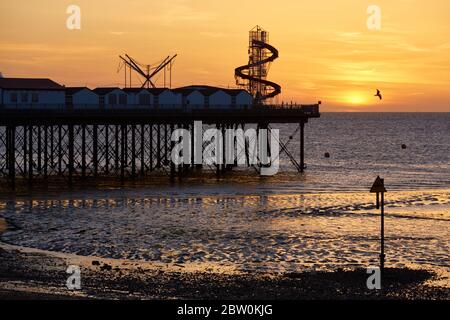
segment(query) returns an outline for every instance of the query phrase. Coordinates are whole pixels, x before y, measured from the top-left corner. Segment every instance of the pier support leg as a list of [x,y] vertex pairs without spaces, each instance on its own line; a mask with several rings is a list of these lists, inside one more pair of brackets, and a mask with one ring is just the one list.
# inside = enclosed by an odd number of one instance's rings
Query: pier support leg
[[121,158],[120,173],[121,182],[123,185],[125,176],[126,156],[126,150],[127,132],[127,127],[126,125],[122,125],[121,128]]
[[59,175],[62,175],[62,126],[60,125],[58,125],[58,171]]
[[23,174],[24,178],[27,178],[27,169],[28,171],[27,162],[27,126],[24,125],[23,128]]
[[120,148],[119,141],[119,125],[115,125],[115,144],[114,157],[115,162],[114,167],[115,165],[115,170],[116,174],[118,173],[119,169],[119,152]]
[[166,165],[168,161],[168,147],[169,149],[168,142],[169,144],[168,137],[168,125],[166,124],[164,124],[164,161],[164,165]]
[[44,127],[44,176],[47,181],[48,175],[48,161],[49,163],[48,154],[48,127],[46,124]]
[[160,155],[161,149],[161,125],[159,124],[157,124],[157,148],[156,153],[157,161],[156,168],[158,168],[158,170],[161,166],[161,153]]
[[131,129],[131,171],[131,175],[133,179],[136,177],[136,126],[132,124]]
[[[219,177],[221,172],[220,164],[218,163],[216,163],[216,176]],[[219,132],[220,128],[220,124],[216,124],[216,128]],[[216,145],[215,151],[218,152],[219,152],[218,148],[217,147],[217,141],[215,141]],[[216,159],[218,158],[216,154]]]
[[68,159],[69,181],[69,186],[73,186],[74,163],[74,126],[69,124],[68,129],[68,148],[69,146],[68,154],[69,152]]
[[305,168],[304,153],[304,128],[305,124],[306,123],[302,122],[300,124],[300,172],[303,173]]
[[40,175],[42,171],[42,138],[41,125],[37,126],[37,170]]
[[140,128],[140,163],[141,161],[140,170],[140,174],[142,178],[145,174],[145,126],[143,123]]
[[32,185],[33,175],[33,127],[29,125],[28,132],[28,177],[28,181],[30,187]]
[[94,173],[94,177],[97,177],[98,175],[98,125],[93,125],[93,159]]
[[7,159],[8,173],[10,185],[13,190],[15,187],[15,180],[16,176],[15,169],[15,161],[16,163],[15,154],[16,154],[15,149],[15,137],[16,127],[14,126],[9,126],[6,130],[7,138],[6,142],[7,146]]
[[[172,161],[170,161],[170,178],[171,182],[173,182],[175,178],[175,163]],[[173,141],[171,141],[171,147],[172,151],[175,146],[175,142]],[[172,123],[170,126],[171,132],[175,131],[174,130],[174,126]]]
[[[184,164],[179,164],[178,167],[178,178],[181,179],[184,171]],[[177,129],[183,129],[184,127],[184,125],[182,124],[178,124],[177,127]],[[171,141],[171,148],[173,151],[173,146]],[[175,130],[171,130],[172,132]]]
[[[197,143],[199,143],[201,147],[200,150],[197,150],[201,153],[197,156],[201,159],[203,159],[203,155],[202,157],[203,151],[203,138],[202,140],[203,134],[203,125],[199,127],[200,131],[200,132],[197,133],[198,137],[195,137],[194,130],[192,132],[193,144],[192,155],[194,156],[195,154],[195,144],[196,140],[194,139],[198,139],[201,140]],[[203,164],[201,163],[199,164],[195,164],[196,170],[202,170],[203,168]],[[195,128],[195,122],[192,127]],[[194,162],[195,162],[195,158],[194,157]]]
[[190,148],[191,154],[191,170],[194,170],[195,166],[195,144],[194,127],[194,123],[191,123],[190,126],[190,130],[189,128],[191,139],[190,144],[191,144]]
[[151,173],[153,170],[153,124],[150,124],[149,127],[149,159],[149,169]]
[[105,125],[105,137],[104,141],[105,145],[105,151],[104,149],[105,155],[105,172],[103,172],[107,175],[109,175],[110,165],[110,156],[109,137],[109,125]]
[[53,171],[55,167],[54,160],[54,127],[52,126],[50,126],[50,167],[52,170]]
[[81,132],[82,136],[81,137],[81,172],[83,180],[85,177],[86,179],[86,125],[82,125]]
[[226,125],[224,124],[223,123],[221,127],[222,137],[222,166],[221,171],[223,175],[226,171]]

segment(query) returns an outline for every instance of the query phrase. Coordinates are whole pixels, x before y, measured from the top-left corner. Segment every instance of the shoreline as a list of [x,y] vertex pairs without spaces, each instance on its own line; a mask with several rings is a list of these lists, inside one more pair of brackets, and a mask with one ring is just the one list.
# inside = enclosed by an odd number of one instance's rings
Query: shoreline
[[[62,192],[67,194],[81,192],[100,192],[121,191],[125,190],[129,191],[145,189],[154,190],[161,188],[167,189],[180,188],[188,188],[194,186],[199,188],[216,187],[220,186],[233,187],[237,185],[243,185],[252,187],[267,183],[278,183],[296,186],[296,183],[302,181],[302,177],[293,172],[287,171],[279,172],[277,175],[268,177],[253,175],[243,171],[235,171],[218,178],[214,172],[204,172],[200,174],[196,172],[190,172],[184,176],[181,180],[170,181],[167,176],[159,173],[154,174],[145,178],[127,179],[123,182],[116,178],[104,176],[97,179],[89,178],[76,180],[72,186],[67,185],[66,180],[60,177],[51,177],[47,180],[34,179],[32,186],[18,178],[14,189],[8,186],[7,181],[0,179],[3,184],[0,188],[0,200],[5,200],[17,197],[41,196],[58,195]],[[320,185],[315,187],[309,186],[305,186],[305,188],[292,190],[292,193],[316,194],[325,193],[361,193],[368,192],[370,186],[370,182],[367,186],[361,186],[351,189],[342,188],[338,186],[331,188],[328,186]],[[414,186],[414,188],[405,186],[400,186],[390,187],[390,192],[450,192],[450,188],[446,185],[437,185],[433,186],[425,185]],[[239,194],[242,195],[256,195],[260,193],[251,192]]]
[[[390,268],[385,271],[383,290],[368,290],[366,286],[367,274],[365,269],[348,269],[329,272],[324,271],[277,274],[233,272],[229,270],[190,269],[183,266],[166,266],[150,263],[80,256],[14,246],[0,242],[0,300],[21,299],[125,299],[152,300],[169,299],[220,300],[224,299],[261,300],[275,299],[290,300],[319,300],[366,299],[423,300],[450,300],[450,288],[430,285],[430,281],[440,279],[436,274],[428,270],[398,269]],[[69,265],[80,266],[82,287],[80,291],[72,291],[65,288],[68,275],[66,271]]]

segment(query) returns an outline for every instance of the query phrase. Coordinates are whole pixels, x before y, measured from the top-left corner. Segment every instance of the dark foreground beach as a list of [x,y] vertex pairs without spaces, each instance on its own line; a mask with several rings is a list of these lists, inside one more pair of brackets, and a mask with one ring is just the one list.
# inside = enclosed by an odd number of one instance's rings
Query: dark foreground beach
[[[80,257],[61,257],[35,250],[24,250],[1,243],[0,252],[0,299],[182,299],[282,299],[286,300],[341,299],[371,299],[446,300],[450,298],[450,289],[430,284],[432,280],[437,280],[438,276],[426,270],[396,269],[388,269],[384,277],[383,291],[369,291],[366,286],[367,275],[365,270],[340,270],[333,272],[312,272],[277,274],[254,274],[248,273],[232,274],[216,272],[195,272],[172,269],[150,268],[139,263],[102,260]],[[71,291],[66,288],[67,266],[73,263],[81,265],[81,291]]]

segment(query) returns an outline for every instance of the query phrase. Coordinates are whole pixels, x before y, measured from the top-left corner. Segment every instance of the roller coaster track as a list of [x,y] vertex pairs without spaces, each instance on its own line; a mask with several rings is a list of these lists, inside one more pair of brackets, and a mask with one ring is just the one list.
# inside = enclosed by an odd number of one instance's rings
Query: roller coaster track
[[253,46],[258,47],[269,50],[272,54],[271,56],[263,60],[253,63],[242,66],[235,69],[235,77],[238,78],[263,84],[266,86],[273,88],[273,91],[260,97],[261,100],[272,98],[276,96],[281,93],[281,86],[273,82],[255,77],[243,72],[247,69],[249,73],[250,68],[256,67],[262,65],[272,62],[280,56],[277,49],[267,43],[256,40],[252,40]]

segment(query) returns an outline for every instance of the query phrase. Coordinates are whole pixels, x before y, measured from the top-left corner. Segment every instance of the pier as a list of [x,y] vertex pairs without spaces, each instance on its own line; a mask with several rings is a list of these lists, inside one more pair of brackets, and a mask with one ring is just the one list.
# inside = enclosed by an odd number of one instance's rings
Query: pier
[[299,172],[303,172],[305,168],[305,154],[304,135],[305,125],[309,119],[320,117],[319,104],[313,105],[268,105],[236,110],[230,108],[194,110],[187,106],[177,109],[156,109],[78,110],[65,109],[55,110],[41,109],[11,110],[0,107],[0,179],[6,182],[13,189],[18,179],[25,181],[30,185],[35,181],[44,181],[52,177],[62,177],[71,186],[76,179],[114,177],[122,181],[145,177],[156,171],[163,172],[172,179],[176,176],[182,177],[184,172],[192,170],[215,170],[218,176],[233,168],[225,165],[208,166],[190,165],[173,165],[170,155],[174,142],[170,140],[173,130],[180,128],[192,131],[195,121],[202,121],[204,125],[215,127],[224,131],[228,128],[242,128],[251,125],[261,128],[270,128],[270,123],[298,123],[298,147],[300,151],[300,159],[295,159],[281,140],[280,151],[286,153]]

